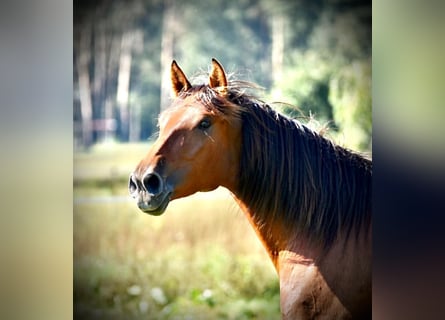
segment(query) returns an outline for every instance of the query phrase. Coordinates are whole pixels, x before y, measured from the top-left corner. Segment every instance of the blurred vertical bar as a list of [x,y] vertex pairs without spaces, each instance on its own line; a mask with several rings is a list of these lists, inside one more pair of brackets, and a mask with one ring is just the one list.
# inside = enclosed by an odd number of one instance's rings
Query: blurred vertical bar
[[73,21],[72,2],[51,0],[35,2],[18,0],[1,3],[0,12],[0,153],[0,188],[1,192],[0,239],[0,319],[66,319],[72,317],[72,195],[73,69]]
[[445,262],[444,244],[445,208],[443,199],[445,187],[445,125],[444,91],[445,75],[445,3],[441,1],[380,1],[373,1],[373,159],[375,167],[373,179],[374,191],[373,217],[374,233],[374,257],[373,316],[377,319],[443,319],[442,311]]

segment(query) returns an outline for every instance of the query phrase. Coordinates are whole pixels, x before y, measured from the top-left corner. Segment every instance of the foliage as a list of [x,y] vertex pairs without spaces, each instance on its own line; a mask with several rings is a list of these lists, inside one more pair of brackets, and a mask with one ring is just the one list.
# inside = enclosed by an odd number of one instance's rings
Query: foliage
[[209,65],[211,57],[215,57],[223,63],[229,71],[242,72],[249,72],[247,76],[265,86],[270,84],[270,79],[267,75],[270,71],[267,60],[269,53],[267,49],[270,41],[267,12],[254,0],[235,1],[216,0],[205,2],[184,1],[178,8],[183,13],[181,17],[182,27],[175,46],[175,55],[185,71],[195,72]]
[[371,122],[372,116],[371,93],[371,74],[370,63],[365,62],[355,62],[351,65],[343,68],[332,78],[330,84],[332,89],[330,93],[329,99],[334,107],[334,118],[336,123],[340,124],[342,133],[348,140],[348,146],[355,149],[362,150],[370,149],[372,124]]
[[[331,135],[337,142],[356,150],[370,150],[370,145],[372,130],[371,95],[371,64],[370,60],[371,48],[371,31],[367,23],[371,16],[366,5],[354,7],[342,7],[342,1],[338,1],[337,5],[330,3],[319,7],[321,13],[317,14],[315,19],[305,18],[306,27],[301,27],[305,32],[305,45],[298,46],[289,48],[285,62],[285,70],[282,80],[276,83],[275,87],[280,89],[281,95],[296,107],[289,106],[284,108],[285,112],[293,116],[314,116],[318,121],[327,123],[335,131]],[[299,36],[288,41],[298,42]],[[311,14],[310,9],[306,14]],[[299,25],[305,24],[298,21]]]
[[327,121],[332,119],[332,107],[328,99],[329,88],[328,84],[330,73],[329,67],[314,51],[309,51],[304,53],[296,52],[290,57],[287,63],[292,67],[286,68],[283,78],[277,85],[282,90],[282,96],[288,98],[288,102],[292,103],[297,108],[290,106],[284,109],[286,113],[294,117],[303,115],[307,116],[311,114],[321,121]]
[[[74,47],[79,48],[79,33],[91,24],[92,40],[90,71],[91,82],[96,86],[93,93],[93,114],[96,119],[104,116],[105,100],[112,104],[112,113],[118,122],[122,121],[115,101],[120,49],[115,45],[125,33],[142,34],[133,45],[129,97],[130,121],[138,123],[138,139],[146,139],[156,132],[156,119],[160,110],[162,74],[161,56],[163,48],[163,29],[164,13],[172,7],[175,13],[173,31],[173,56],[188,75],[208,67],[211,56],[220,60],[229,72],[234,72],[238,78],[246,79],[257,83],[266,88],[266,96],[282,100],[298,107],[307,116],[311,113],[321,121],[330,122],[346,145],[363,150],[369,148],[371,115],[370,86],[366,84],[370,74],[371,40],[371,2],[338,0],[294,1],[281,0],[273,2],[262,0],[215,0],[203,2],[193,1],[153,1],[137,0],[129,2],[110,0],[102,4],[76,8]],[[99,80],[97,72],[99,64],[108,65],[107,80]],[[75,93],[74,118],[77,122],[80,118],[79,95]],[[283,21],[283,30],[274,33],[273,24],[278,18]],[[272,51],[276,48],[282,55],[282,60],[272,61]],[[117,140],[127,141],[127,137],[117,130]],[[345,78],[358,77],[363,75],[364,79],[356,79],[357,86]],[[294,108],[283,108],[291,115],[299,115]],[[350,70],[356,68],[365,70],[352,76]],[[99,57],[108,55],[107,64],[102,63]],[[102,41],[107,45],[102,49],[94,43]],[[281,37],[284,47],[277,47],[277,41]],[[76,89],[79,75],[75,74],[74,80]],[[360,138],[355,138],[354,132],[360,132]],[[80,53],[75,49],[75,62]],[[367,110],[358,118],[359,110]],[[360,95],[360,99],[345,98]],[[345,115],[355,109],[355,115]],[[106,50],[107,54],[101,55],[101,50]],[[354,106],[346,103],[361,103]],[[284,72],[278,74],[280,67]]]

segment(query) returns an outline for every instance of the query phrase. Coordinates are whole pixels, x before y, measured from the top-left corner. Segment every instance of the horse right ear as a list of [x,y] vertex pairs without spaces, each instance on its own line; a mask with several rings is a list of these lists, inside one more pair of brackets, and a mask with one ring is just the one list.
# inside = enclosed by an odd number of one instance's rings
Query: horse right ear
[[179,67],[175,60],[173,60],[171,67],[171,76],[172,86],[173,92],[175,96],[178,96],[182,89],[183,90],[185,91],[191,88],[192,86],[188,80],[184,73]]
[[212,58],[212,69],[210,73],[209,80],[209,84],[210,88],[215,88],[220,94],[225,95],[227,94],[227,80],[226,75],[224,69],[220,63],[214,58]]

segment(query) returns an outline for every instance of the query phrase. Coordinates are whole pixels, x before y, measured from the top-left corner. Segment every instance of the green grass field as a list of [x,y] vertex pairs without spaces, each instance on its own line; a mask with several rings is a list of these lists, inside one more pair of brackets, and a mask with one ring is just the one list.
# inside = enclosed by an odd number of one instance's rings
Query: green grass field
[[74,165],[74,317],[80,319],[280,319],[278,279],[273,266],[251,227],[232,199],[227,190],[219,189],[209,193],[199,193],[190,197],[173,201],[162,216],[156,217],[142,213],[127,195],[126,184],[128,175],[147,150],[148,145],[115,145],[96,147],[88,153],[75,153]]

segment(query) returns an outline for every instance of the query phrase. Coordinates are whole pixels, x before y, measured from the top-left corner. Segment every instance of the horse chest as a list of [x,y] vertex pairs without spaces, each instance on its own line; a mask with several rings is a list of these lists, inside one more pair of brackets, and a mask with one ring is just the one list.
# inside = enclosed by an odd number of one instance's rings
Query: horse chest
[[281,312],[283,320],[298,319],[351,319],[349,312],[344,307],[329,287],[323,277],[318,268],[314,263],[296,255],[290,257],[288,251],[280,255],[278,260],[279,268],[280,290],[280,302]]

